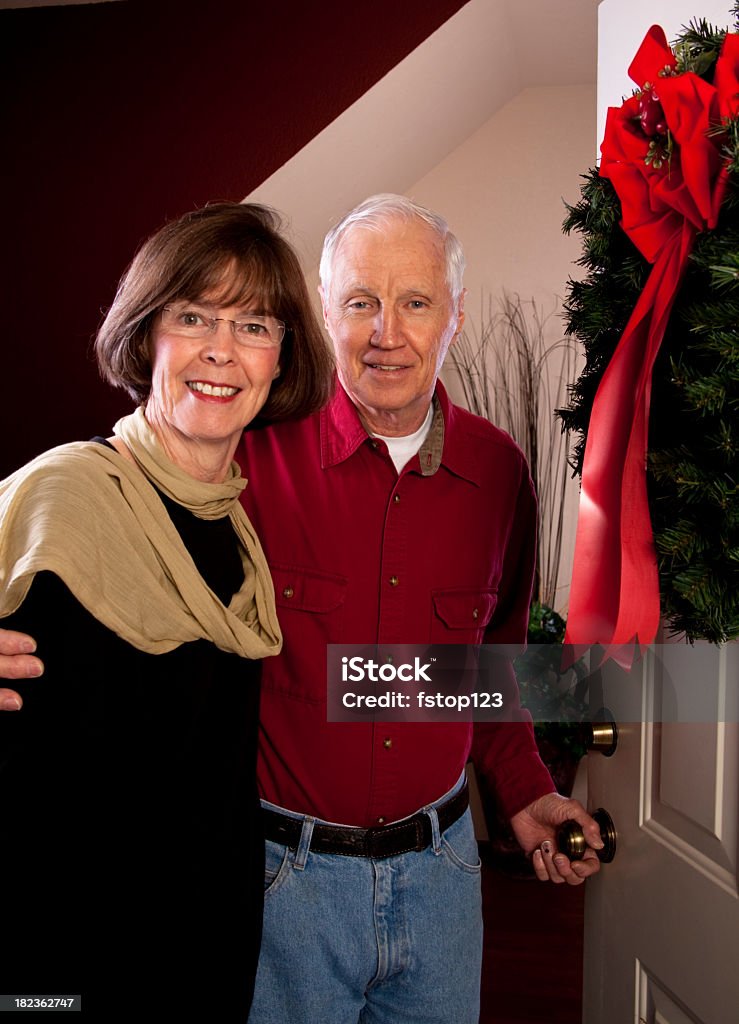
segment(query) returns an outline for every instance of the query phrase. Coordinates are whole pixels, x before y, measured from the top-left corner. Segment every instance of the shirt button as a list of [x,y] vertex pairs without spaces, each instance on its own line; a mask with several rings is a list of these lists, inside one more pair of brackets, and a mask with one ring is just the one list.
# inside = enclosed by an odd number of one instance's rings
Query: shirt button
[[477,608],[474,608],[472,614],[473,619],[477,620],[479,613]]
[[383,740],[383,747],[386,749],[390,749],[392,746],[392,739],[388,737]]
[[399,578],[394,575],[390,577],[389,581],[390,585],[394,587],[398,585],[399,583]]
[[377,822],[379,825],[383,825],[387,819],[383,816],[381,816],[377,818]]
[[282,593],[284,597],[288,599],[294,597],[294,590],[290,585],[284,588]]
[[401,503],[400,502],[400,495],[396,493],[394,496],[393,500],[395,504]]

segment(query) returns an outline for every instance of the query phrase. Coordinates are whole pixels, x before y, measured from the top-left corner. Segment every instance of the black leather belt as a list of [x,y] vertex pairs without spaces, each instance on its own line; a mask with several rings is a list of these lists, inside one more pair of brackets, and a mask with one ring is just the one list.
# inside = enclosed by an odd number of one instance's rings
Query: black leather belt
[[[412,817],[383,826],[370,828],[358,828],[317,823],[313,827],[310,850],[315,853],[319,853],[381,859],[412,851],[422,851],[430,845],[432,840],[431,822],[427,813],[418,813]],[[263,808],[265,838],[297,850],[303,826],[303,820],[290,817],[269,809]],[[470,801],[466,782],[458,792],[436,808],[441,833],[449,828],[466,810]]]

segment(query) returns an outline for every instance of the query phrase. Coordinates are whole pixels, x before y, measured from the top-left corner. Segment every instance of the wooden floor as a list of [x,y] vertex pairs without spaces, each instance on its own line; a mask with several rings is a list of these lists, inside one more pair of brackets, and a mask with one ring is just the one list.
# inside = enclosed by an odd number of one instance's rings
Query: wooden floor
[[582,966],[584,886],[573,887],[541,883],[535,880],[508,877],[493,867],[481,843],[484,924],[485,928],[480,1024],[582,1024]]

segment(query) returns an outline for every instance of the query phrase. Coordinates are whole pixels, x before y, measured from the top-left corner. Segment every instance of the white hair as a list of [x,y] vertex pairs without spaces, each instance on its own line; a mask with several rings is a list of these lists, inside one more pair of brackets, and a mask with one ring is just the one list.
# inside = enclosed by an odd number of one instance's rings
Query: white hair
[[443,245],[446,265],[446,279],[453,302],[457,303],[463,291],[463,277],[465,266],[465,256],[460,242],[450,229],[444,218],[404,196],[390,193],[381,193],[368,198],[347,213],[328,233],[325,238],[320,263],[320,279],[324,294],[328,297],[334,260],[338,246],[345,235],[353,226],[360,225],[376,230],[384,229],[390,220],[399,218],[408,222],[419,219],[426,223],[435,231]]

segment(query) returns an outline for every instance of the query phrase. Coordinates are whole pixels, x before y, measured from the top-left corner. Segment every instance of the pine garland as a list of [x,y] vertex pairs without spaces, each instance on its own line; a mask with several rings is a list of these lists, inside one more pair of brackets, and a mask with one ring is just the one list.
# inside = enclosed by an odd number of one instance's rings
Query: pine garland
[[[691,642],[700,639],[720,643],[739,638],[739,370],[739,119],[720,127],[731,177],[716,229],[699,234],[666,331],[653,376],[648,457],[649,502],[657,552],[663,613],[674,633],[684,633]],[[570,388],[570,404],[558,413],[564,426],[578,436],[570,463],[580,475],[592,404],[601,378],[631,314],[651,268],[620,227],[621,205],[612,185],[593,168],[584,175],[580,201],[568,209],[562,230],[582,234],[583,251],[578,263],[587,271],[582,281],[569,280],[565,303],[566,330],[583,344],[586,360],[584,371]],[[680,71],[691,70],[710,81],[724,35],[701,19],[690,23],[673,46]],[[739,32],[739,0],[732,11]]]

